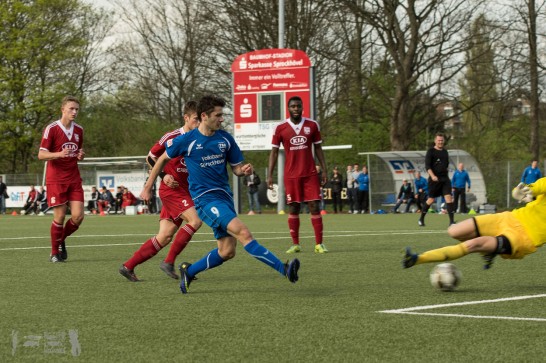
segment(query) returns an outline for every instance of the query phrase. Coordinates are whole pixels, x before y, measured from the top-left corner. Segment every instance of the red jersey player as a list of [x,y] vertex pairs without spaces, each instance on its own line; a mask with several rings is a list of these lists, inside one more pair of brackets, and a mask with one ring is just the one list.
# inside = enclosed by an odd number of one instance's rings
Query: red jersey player
[[[288,224],[293,243],[287,253],[296,253],[301,251],[299,243],[300,211],[301,203],[307,202],[311,216],[311,220],[315,236],[315,253],[327,253],[328,251],[322,242],[323,234],[323,224],[320,212],[321,188],[327,181],[326,164],[321,144],[322,140],[318,123],[313,120],[302,117],[303,103],[300,97],[295,96],[290,98],[288,102],[288,109],[290,117],[276,127],[272,140],[272,149],[269,160],[268,181],[269,188],[273,188],[273,171],[277,161],[280,145],[283,144],[286,155],[284,179],[287,203],[289,207]],[[318,177],[313,154],[313,147],[322,171],[320,182]]]
[[[188,178],[188,172],[182,156],[170,160],[160,175],[162,179],[159,190],[159,195],[163,204],[160,216],[160,227],[157,235],[149,239],[134,253],[133,257],[126,261],[119,269],[121,275],[134,282],[139,281],[134,272],[135,267],[153,257],[170,242],[184,220],[187,222],[177,233],[165,259],[160,265],[160,269],[174,279],[180,278],[174,271],[175,260],[189,242],[196,231],[201,227],[202,223],[198,216],[192,199],[189,193]],[[195,101],[188,101],[184,108],[184,127],[167,133],[153,146],[148,155],[147,161],[152,167],[158,159],[165,151],[167,141],[191,131],[198,126],[199,122],[197,115],[197,105]]]
[[[83,128],[75,122],[80,106],[79,100],[71,96],[67,96],[62,99],[61,112],[61,119],[49,124],[44,130],[38,155],[38,159],[47,161],[46,175],[47,195],[48,205],[53,208],[54,216],[50,231],[51,237],[51,249],[50,262],[63,262],[67,259],[67,255],[65,239],[78,229],[84,218],[84,194],[77,161],[83,160],[85,154],[82,148],[83,142]],[[68,222],[64,223],[68,203],[70,207],[71,216]]]

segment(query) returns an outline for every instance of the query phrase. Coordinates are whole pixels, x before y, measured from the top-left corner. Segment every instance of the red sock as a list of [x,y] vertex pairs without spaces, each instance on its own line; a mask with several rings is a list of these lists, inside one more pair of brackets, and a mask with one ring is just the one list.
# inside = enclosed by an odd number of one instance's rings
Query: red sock
[[75,224],[72,220],[73,219],[69,219],[65,224],[62,237],[62,241],[65,241],[67,237],[74,233],[77,229],[78,231],[79,226]]
[[164,261],[165,263],[174,264],[176,258],[183,250],[189,242],[193,236],[196,230],[189,224],[185,224],[178,232],[175,236],[174,240],[170,247],[168,254]]
[[52,255],[55,255],[59,253],[59,247],[62,240],[63,231],[63,227],[62,224],[58,224],[54,220],[51,225],[50,231],[51,239]]
[[127,269],[132,270],[138,265],[146,261],[156,255],[162,248],[162,247],[156,239],[155,235],[154,237],[147,240],[134,254],[128,261],[123,264]]
[[322,216],[319,214],[315,215],[311,215],[311,221],[314,231],[316,244],[322,244],[323,236],[323,225]]
[[293,242],[293,244],[298,244],[299,246],[299,234],[300,222],[299,215],[295,214],[289,214],[288,219],[288,223],[290,234],[292,238]]

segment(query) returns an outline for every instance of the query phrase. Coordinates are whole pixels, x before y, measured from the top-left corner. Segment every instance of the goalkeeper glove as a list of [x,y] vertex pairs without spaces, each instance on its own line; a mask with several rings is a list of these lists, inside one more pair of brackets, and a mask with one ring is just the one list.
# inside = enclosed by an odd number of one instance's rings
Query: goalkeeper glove
[[519,202],[523,202],[527,203],[532,201],[533,199],[533,195],[531,190],[528,186],[523,183],[519,183],[512,191],[512,195],[514,199],[518,200]]

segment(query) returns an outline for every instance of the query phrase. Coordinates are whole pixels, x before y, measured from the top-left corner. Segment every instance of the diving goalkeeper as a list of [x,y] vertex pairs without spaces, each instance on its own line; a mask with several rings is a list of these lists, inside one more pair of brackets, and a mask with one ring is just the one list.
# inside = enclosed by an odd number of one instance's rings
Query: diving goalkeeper
[[471,218],[450,226],[448,230],[448,235],[462,242],[458,244],[428,251],[421,254],[412,253],[411,249],[407,246],[402,264],[405,269],[418,264],[454,260],[471,253],[481,253],[485,262],[484,268],[489,269],[497,255],[507,259],[520,259],[529,254],[533,253],[546,242],[546,178],[541,178],[534,183],[527,185],[521,183],[513,189],[512,196],[518,201],[527,203],[524,207],[511,211],[493,214],[481,215]]

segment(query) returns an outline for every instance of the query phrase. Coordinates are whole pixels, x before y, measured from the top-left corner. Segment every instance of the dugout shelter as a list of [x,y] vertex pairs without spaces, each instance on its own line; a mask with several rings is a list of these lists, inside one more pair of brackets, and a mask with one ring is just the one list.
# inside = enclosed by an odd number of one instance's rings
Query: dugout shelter
[[[425,159],[426,151],[391,151],[387,152],[363,152],[357,154],[361,157],[358,161],[361,166],[364,162],[368,167],[368,171],[370,176],[370,210],[386,209],[390,210],[392,205],[396,202],[396,197],[402,184],[403,179],[408,179],[414,188],[414,171],[420,171],[423,177],[428,178],[428,174],[425,169]],[[479,207],[487,202],[486,195],[486,188],[483,175],[475,159],[467,152],[463,150],[453,149],[455,150],[448,150],[450,159],[449,172],[450,179],[461,161],[464,165],[464,169],[468,172],[471,182],[471,191],[467,193],[467,205],[477,211]]]

